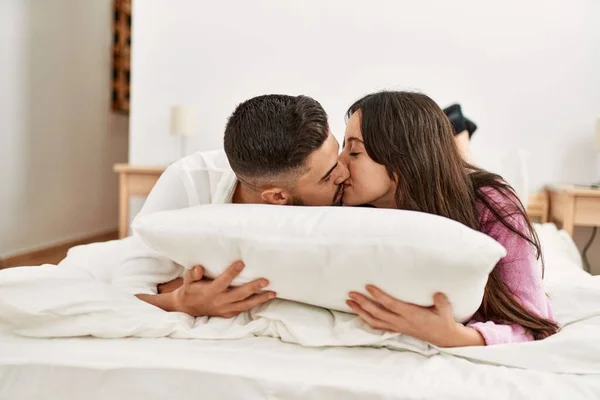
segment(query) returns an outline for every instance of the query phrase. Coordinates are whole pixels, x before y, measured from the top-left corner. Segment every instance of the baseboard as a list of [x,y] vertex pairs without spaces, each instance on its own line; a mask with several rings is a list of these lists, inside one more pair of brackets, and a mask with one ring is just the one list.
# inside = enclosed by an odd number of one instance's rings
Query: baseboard
[[39,265],[47,263],[54,264],[59,262],[66,254],[69,249],[75,246],[118,239],[118,229],[112,229],[109,231],[97,233],[70,240],[57,243],[47,246],[22,252],[0,259],[0,269],[11,267],[33,265]]

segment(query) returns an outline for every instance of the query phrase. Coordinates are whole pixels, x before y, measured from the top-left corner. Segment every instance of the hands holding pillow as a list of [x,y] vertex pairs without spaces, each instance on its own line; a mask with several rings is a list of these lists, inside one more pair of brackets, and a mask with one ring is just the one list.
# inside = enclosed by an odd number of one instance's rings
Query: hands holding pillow
[[[445,294],[437,293],[434,297],[434,307],[423,307],[401,301],[391,296],[374,286],[368,284],[366,288],[372,299],[357,292],[349,292],[348,306],[366,323],[373,329],[405,334],[423,340],[440,347],[453,347],[485,344],[481,335],[474,329],[466,327],[454,321],[451,304]],[[275,292],[258,293],[269,284],[265,279],[259,279],[236,288],[230,286],[237,275],[242,271],[244,266],[242,262],[236,262],[215,280],[203,279],[204,271],[202,266],[197,266],[187,271],[183,277],[159,286],[159,293],[164,294],[171,293],[173,309],[194,316],[217,316],[230,318],[275,298]]]
[[373,298],[368,297],[356,292],[350,292],[347,303],[358,316],[372,328],[387,331],[405,334],[423,340],[440,347],[451,347],[481,345],[485,344],[483,337],[474,329],[455,322],[452,313],[452,307],[445,294],[437,293],[434,297],[434,307],[423,307],[401,301],[387,294],[376,287],[369,285],[365,288]]
[[204,270],[203,266],[197,266],[185,272],[184,276],[159,286],[159,296],[162,296],[162,304],[153,304],[169,311],[183,312],[195,317],[202,316],[216,316],[230,318],[249,310],[274,298],[276,293],[268,291],[260,293],[269,283],[266,279],[258,279],[235,288],[231,287],[232,282],[244,268],[243,262],[237,262],[233,264],[214,280],[204,279]]
[[[275,207],[257,204],[214,204],[152,213],[136,220],[134,231],[144,243],[158,253],[189,270],[179,284],[162,284],[163,294],[147,295],[146,301],[168,311],[182,311],[194,316],[233,316],[268,301],[269,294],[262,294],[263,290],[276,291],[279,298],[339,311],[356,313],[375,328],[407,334],[439,346],[456,346],[482,343],[482,339],[476,331],[455,323],[470,320],[480,307],[490,272],[507,251],[491,237],[450,219],[430,214],[402,210],[332,207]],[[242,274],[229,264],[235,259],[243,259],[246,267]],[[363,288],[367,282],[385,291],[388,295]],[[352,290],[364,293],[363,297],[356,295],[349,305],[346,300]],[[433,297],[436,292],[444,293],[448,300],[436,296],[435,303]],[[263,277],[269,279],[268,286],[260,287]],[[157,304],[165,296],[165,303]]]

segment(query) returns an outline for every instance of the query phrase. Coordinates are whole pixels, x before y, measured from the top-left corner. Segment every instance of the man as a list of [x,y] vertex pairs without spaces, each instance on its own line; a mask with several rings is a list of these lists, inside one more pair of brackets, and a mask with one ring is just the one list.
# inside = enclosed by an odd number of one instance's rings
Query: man
[[[320,206],[341,205],[343,183],[349,176],[347,168],[338,162],[339,144],[330,132],[326,113],[316,100],[304,96],[266,95],[253,98],[240,104],[229,118],[225,131],[224,152],[218,151],[193,154],[173,164],[165,171],[148,197],[140,215],[161,211],[184,208],[202,204],[237,203]],[[197,267],[186,272],[183,277],[164,284],[158,294],[151,290],[137,290],[137,298],[168,311],[180,311],[195,316],[217,316],[230,317],[270,300],[275,294],[267,291],[259,294],[269,283],[263,278],[230,290],[230,284],[243,268],[242,262],[233,265],[213,281],[203,280],[203,267]],[[171,263],[171,276],[179,276],[182,268]],[[148,280],[155,289],[157,282],[151,282],[155,277]],[[152,266],[155,271],[163,267]]]

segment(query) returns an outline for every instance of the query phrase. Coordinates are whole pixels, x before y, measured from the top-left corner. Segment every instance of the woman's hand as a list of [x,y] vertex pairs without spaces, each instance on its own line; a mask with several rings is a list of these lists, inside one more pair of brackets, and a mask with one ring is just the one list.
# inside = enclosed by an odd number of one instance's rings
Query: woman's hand
[[355,292],[349,294],[350,299],[347,303],[371,328],[405,334],[428,342],[439,347],[451,347],[485,345],[484,339],[475,329],[466,327],[455,322],[453,318],[451,305],[444,294],[438,292],[434,297],[434,307],[423,307],[401,301],[390,296],[374,286],[368,285],[366,288],[372,299]]

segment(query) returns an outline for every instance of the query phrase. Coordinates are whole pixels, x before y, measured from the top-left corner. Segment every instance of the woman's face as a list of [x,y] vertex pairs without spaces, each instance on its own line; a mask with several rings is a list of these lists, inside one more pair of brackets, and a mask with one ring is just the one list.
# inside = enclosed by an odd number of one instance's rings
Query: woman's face
[[396,184],[390,179],[384,166],[373,161],[366,152],[360,127],[360,111],[356,111],[350,118],[346,127],[343,150],[339,157],[340,161],[346,165],[350,173],[350,177],[344,183],[343,205],[351,206],[369,204],[379,208],[396,208],[395,196]]

